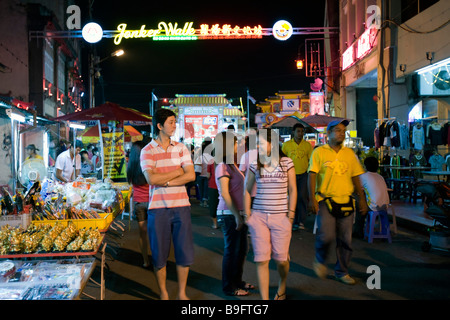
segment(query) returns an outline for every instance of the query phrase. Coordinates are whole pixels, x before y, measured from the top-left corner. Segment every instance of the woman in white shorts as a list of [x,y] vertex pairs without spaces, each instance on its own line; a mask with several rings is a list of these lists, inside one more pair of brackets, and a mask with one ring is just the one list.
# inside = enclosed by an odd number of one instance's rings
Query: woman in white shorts
[[[296,177],[293,161],[282,152],[277,132],[271,130],[259,130],[259,145],[258,160],[256,164],[252,164],[247,172],[246,181],[246,187],[244,193],[244,205],[246,217],[246,222],[249,228],[254,254],[254,259],[257,265],[257,272],[261,299],[269,300],[269,262],[272,257],[276,263],[280,277],[275,300],[284,300],[286,296],[286,281],[289,270],[289,248],[297,198]],[[250,195],[255,182],[257,186],[257,192],[252,205]]]

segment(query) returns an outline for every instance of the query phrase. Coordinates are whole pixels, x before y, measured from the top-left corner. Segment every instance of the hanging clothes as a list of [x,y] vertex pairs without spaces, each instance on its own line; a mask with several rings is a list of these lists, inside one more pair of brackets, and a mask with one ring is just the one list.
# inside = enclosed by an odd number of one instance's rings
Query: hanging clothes
[[386,130],[387,122],[385,121],[383,121],[381,125],[379,127],[379,134],[380,146],[384,145],[384,139],[386,135]]
[[[427,162],[425,158],[422,154],[418,153],[419,154],[414,155],[413,160],[413,166],[418,167],[425,167],[427,164]],[[423,178],[423,175],[421,171],[419,170],[415,170],[414,172],[414,176],[416,179],[420,179]]]
[[394,147],[398,148],[400,145],[400,130],[399,125],[397,121],[392,121],[391,123],[390,130],[390,134],[391,146]]
[[419,150],[423,150],[425,142],[425,134],[423,126],[420,123],[413,126],[412,135],[412,143],[415,149]]
[[374,129],[374,143],[375,149],[379,149],[381,146],[380,136],[379,134],[380,130],[378,126]]
[[404,150],[408,150],[410,146],[409,145],[409,128],[406,124],[402,124],[401,126],[400,124],[400,149]]
[[[399,155],[395,155],[391,157],[390,164],[392,166],[400,166],[401,164],[400,160],[400,156]],[[395,169],[391,169],[391,177],[394,179],[400,179],[400,171]]]
[[427,137],[429,140],[429,144],[434,145],[442,145],[444,144],[443,135],[443,128],[439,123],[435,122],[433,122],[427,126]]
[[383,144],[383,145],[387,147],[391,147],[391,129],[392,123],[393,122],[389,121],[386,123],[385,130]]
[[444,170],[443,169],[443,165],[445,164],[445,160],[443,156],[437,153],[436,153],[429,157],[429,162],[431,166],[431,170],[440,171]]

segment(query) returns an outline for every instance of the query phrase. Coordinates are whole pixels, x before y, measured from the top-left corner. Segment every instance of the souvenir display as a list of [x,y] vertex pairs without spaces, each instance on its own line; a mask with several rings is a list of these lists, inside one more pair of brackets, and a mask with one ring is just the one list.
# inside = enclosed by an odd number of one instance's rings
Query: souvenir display
[[74,224],[69,222],[65,228],[61,223],[56,223],[52,226],[46,225],[31,225],[25,230],[20,227],[16,229],[5,225],[0,231],[0,255],[16,254],[23,253],[29,254],[36,253],[65,252],[71,252],[82,251],[87,252],[94,251],[100,244],[102,236],[98,229],[88,229],[84,228],[78,231]]

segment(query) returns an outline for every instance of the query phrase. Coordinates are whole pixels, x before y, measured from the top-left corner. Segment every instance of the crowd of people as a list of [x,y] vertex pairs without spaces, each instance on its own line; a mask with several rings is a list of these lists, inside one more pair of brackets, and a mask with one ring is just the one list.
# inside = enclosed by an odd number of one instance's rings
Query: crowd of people
[[[303,228],[307,211],[316,214],[318,229],[316,236],[312,270],[322,279],[327,274],[326,261],[329,257],[332,244],[336,242],[336,261],[334,272],[337,280],[347,284],[354,284],[355,280],[349,275],[349,265],[352,253],[352,238],[354,214],[362,221],[369,210],[385,210],[389,200],[383,178],[377,174],[378,162],[377,158],[365,158],[366,172],[353,150],[343,146],[348,120],[334,121],[327,126],[328,144],[314,148],[303,139],[304,129],[301,124],[294,125],[291,140],[281,144],[277,133],[273,130],[261,130],[245,136],[245,153],[238,159],[238,140],[236,135],[228,130],[217,134],[213,142],[208,140],[202,145],[201,161],[196,161],[191,151],[182,143],[171,140],[176,128],[176,116],[171,110],[161,109],[155,115],[157,137],[151,141],[135,142],[130,152],[127,173],[129,183],[133,185],[135,214],[140,226],[140,249],[142,253],[144,267],[148,267],[150,263],[148,252],[149,247],[161,299],[169,299],[166,287],[166,266],[172,240],[174,249],[178,284],[178,299],[187,299],[186,286],[190,267],[194,260],[194,247],[191,229],[189,189],[195,180],[199,186],[201,205],[209,207],[213,228],[222,228],[224,247],[222,265],[222,290],[228,296],[245,296],[257,288],[262,299],[269,299],[269,262],[272,258],[276,262],[279,279],[275,300],[286,299],[287,279],[289,271],[289,249],[292,232]],[[250,239],[253,249],[258,281],[257,285],[246,282],[243,277]]]

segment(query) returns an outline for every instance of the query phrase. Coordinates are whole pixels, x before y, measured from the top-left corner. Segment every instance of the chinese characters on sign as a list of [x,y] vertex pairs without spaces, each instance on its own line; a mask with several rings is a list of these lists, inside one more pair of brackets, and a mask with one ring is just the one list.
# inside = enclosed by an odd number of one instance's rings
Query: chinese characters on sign
[[215,38],[219,37],[224,38],[237,38],[241,37],[252,38],[262,38],[262,29],[261,25],[252,27],[248,26],[243,27],[237,26],[232,27],[230,24],[224,24],[221,28],[219,24],[215,24],[210,26],[207,24],[203,24],[200,26],[199,35],[203,38],[213,37]]

